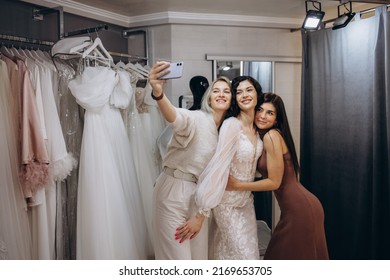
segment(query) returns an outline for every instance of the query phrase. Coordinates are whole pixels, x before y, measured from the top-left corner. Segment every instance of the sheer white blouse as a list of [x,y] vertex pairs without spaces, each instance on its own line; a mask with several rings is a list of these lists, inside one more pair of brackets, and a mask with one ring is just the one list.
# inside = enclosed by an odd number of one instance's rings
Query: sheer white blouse
[[221,203],[239,207],[246,201],[251,192],[243,191],[225,191],[229,175],[233,176],[240,181],[253,181],[255,176],[257,161],[261,154],[263,149],[263,143],[259,136],[255,147],[252,143],[242,131],[240,121],[236,118],[232,117],[224,121],[220,129],[217,147],[214,155],[198,179],[198,187],[195,196],[195,202],[199,212],[206,216],[209,216],[209,211]]

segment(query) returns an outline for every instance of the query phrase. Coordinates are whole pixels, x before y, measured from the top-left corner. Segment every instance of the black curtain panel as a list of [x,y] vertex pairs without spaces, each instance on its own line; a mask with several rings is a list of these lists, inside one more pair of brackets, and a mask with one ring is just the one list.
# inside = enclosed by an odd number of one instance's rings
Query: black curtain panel
[[390,149],[390,16],[385,6],[377,9],[374,16],[361,20],[358,13],[353,21],[344,28],[336,30],[326,29],[313,32],[302,32],[303,51],[301,137],[301,182],[319,198],[323,205],[325,213],[325,225],[330,258],[343,260],[364,259],[390,259],[390,168],[389,163]]

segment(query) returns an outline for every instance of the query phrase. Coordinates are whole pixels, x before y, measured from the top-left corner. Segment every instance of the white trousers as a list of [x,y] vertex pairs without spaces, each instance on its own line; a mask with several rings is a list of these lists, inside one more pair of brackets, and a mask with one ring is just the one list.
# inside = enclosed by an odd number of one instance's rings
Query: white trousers
[[208,260],[208,223],[207,219],[203,222],[202,229],[194,239],[185,241],[179,244],[179,240],[175,240],[176,229],[191,217],[195,215],[193,207],[193,195],[197,187],[196,183],[178,179],[168,175],[163,172],[157,179],[154,189],[153,196],[153,229],[155,256],[156,260]]

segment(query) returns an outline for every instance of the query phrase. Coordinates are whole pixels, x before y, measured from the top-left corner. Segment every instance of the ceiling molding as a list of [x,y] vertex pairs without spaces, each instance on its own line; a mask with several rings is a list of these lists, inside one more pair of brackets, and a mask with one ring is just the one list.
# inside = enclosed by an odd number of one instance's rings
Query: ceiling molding
[[206,60],[230,61],[261,61],[282,62],[299,63],[303,62],[301,57],[281,56],[256,56],[234,55],[222,55],[206,54]]
[[24,0],[22,1],[46,7],[51,8],[60,6],[63,7],[63,11],[69,13],[109,23],[121,26],[127,27],[129,22],[129,17],[114,13],[101,9],[75,2],[76,1],[62,0]]
[[65,12],[102,21],[108,23],[114,24],[125,27],[131,28],[160,25],[165,24],[183,24],[206,25],[234,26],[249,27],[280,28],[284,28],[288,29],[301,27],[302,19],[290,18],[281,18],[257,16],[228,15],[226,14],[209,14],[205,13],[167,12],[155,13],[129,17],[107,11],[73,1],[69,0],[26,0],[23,2],[28,2],[34,4],[51,8],[61,6]]
[[220,14],[173,12],[165,12],[145,15],[132,17],[129,18],[129,27],[149,26],[163,24],[182,24],[205,25],[239,26],[246,27],[256,27],[279,28],[287,28],[287,29],[300,27],[302,23],[302,19],[290,18],[277,18],[273,17],[251,16]]

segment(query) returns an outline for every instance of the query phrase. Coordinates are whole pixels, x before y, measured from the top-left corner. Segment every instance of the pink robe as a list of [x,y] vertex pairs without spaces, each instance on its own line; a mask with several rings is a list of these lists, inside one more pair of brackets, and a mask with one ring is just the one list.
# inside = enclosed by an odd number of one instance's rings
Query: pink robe
[[20,127],[21,160],[20,161],[21,166],[20,173],[24,196],[27,198],[32,197],[34,193],[48,182],[49,177],[48,170],[49,158],[43,137],[41,133],[39,116],[35,100],[35,95],[28,71],[23,61],[19,59],[15,59],[18,66],[19,79],[21,120]]

